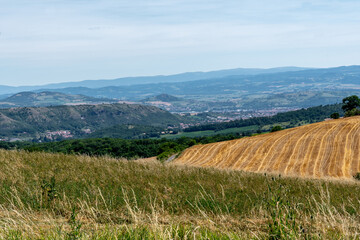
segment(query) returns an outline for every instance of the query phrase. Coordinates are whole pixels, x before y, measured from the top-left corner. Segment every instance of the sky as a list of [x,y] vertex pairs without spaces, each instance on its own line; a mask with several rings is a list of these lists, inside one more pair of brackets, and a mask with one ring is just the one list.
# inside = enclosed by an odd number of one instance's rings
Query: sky
[[186,0],[5,0],[0,0],[0,85],[20,86],[97,79],[110,79],[129,76],[166,75],[184,72],[203,71],[237,68],[266,68],[286,66],[315,67],[330,67],[360,64],[360,0],[354,0]]

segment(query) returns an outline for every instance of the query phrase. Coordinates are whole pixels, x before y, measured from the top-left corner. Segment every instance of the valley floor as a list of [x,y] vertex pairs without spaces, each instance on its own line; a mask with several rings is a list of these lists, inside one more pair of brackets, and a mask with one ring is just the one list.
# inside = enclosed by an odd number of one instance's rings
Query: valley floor
[[351,239],[360,237],[360,184],[355,181],[340,181],[310,180],[269,175],[181,166],[160,163],[153,159],[130,161],[105,157],[97,158],[82,156],[0,150],[0,239],[270,239]]

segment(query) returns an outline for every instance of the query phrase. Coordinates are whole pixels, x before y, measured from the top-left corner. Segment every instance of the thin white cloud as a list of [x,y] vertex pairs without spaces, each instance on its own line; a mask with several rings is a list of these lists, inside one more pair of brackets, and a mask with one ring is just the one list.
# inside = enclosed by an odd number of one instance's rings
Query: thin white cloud
[[[82,78],[107,78],[131,75],[153,74],[235,67],[260,67],[288,65],[326,66],[347,64],[349,59],[355,64],[359,64],[360,58],[351,56],[349,51],[358,51],[360,20],[360,1],[303,0],[295,1],[275,0],[271,1],[229,0],[220,1],[208,0],[162,0],[154,1],[136,0],[132,1],[116,0],[40,0],[34,1],[22,0],[0,1],[0,84],[8,84],[9,78],[13,84],[25,84],[24,78],[40,81],[55,82],[66,80],[82,80]],[[83,72],[90,66],[99,66],[94,70]],[[312,52],[317,57],[311,57],[307,52]],[[171,66],[169,59],[176,59]],[[191,66],[187,59],[192,59]],[[36,70],[43,72],[36,75]],[[327,53],[325,57],[323,48]],[[277,52],[283,57],[278,57]]]

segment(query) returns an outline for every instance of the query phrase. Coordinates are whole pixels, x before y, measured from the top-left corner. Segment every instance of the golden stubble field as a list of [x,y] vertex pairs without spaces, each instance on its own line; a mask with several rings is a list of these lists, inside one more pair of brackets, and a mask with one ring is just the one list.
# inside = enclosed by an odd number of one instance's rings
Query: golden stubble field
[[184,151],[181,156],[174,161],[175,164],[184,164],[194,166],[240,170],[252,172],[265,172],[296,176],[322,178],[350,178],[360,171],[360,117],[352,117],[343,119],[331,120],[322,122],[262,135],[224,142],[202,145],[196,145]]

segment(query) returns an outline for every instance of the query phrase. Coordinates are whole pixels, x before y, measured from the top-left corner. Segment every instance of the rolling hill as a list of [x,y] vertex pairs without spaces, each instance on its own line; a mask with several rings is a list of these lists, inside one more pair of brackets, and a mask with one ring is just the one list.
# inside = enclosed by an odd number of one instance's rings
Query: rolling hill
[[38,137],[49,131],[54,131],[67,130],[71,132],[67,135],[80,136],[101,129],[123,124],[144,125],[160,127],[165,127],[169,125],[175,125],[179,123],[179,117],[168,112],[152,106],[139,105],[135,104],[100,104],[98,105],[55,106],[51,107],[26,107],[20,108],[0,109],[0,129],[1,127],[0,137],[32,137],[30,138]]
[[171,95],[165,94],[161,94],[151,97],[149,97],[141,101],[144,102],[152,102],[156,101],[167,102],[174,102],[181,101],[182,99]]
[[235,140],[205,145],[197,145],[185,150],[181,156],[175,160],[175,164],[180,164],[204,167],[212,167],[224,169],[232,169],[252,172],[269,173],[298,176],[321,178],[321,177],[350,178],[360,171],[360,117],[352,117],[343,119],[333,120],[307,125],[295,128],[267,134]]
[[45,106],[68,105],[93,104],[106,103],[113,103],[117,101],[109,99],[103,98],[98,98],[90,97],[82,95],[74,95],[61,93],[57,92],[52,92],[46,91],[38,93],[32,92],[21,92],[13,95],[4,99],[0,100],[0,108],[19,107],[41,107]]

